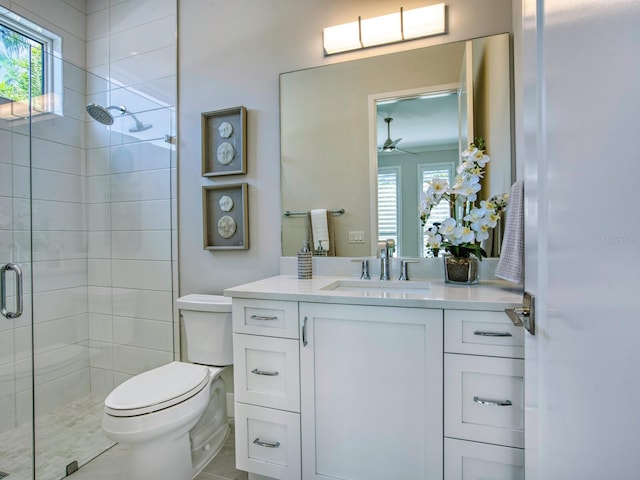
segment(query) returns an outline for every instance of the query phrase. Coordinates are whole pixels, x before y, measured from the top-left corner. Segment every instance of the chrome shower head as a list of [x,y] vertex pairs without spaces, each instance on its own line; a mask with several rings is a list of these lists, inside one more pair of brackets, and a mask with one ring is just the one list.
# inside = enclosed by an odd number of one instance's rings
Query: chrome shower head
[[114,106],[104,107],[95,103],[91,103],[86,106],[86,110],[89,115],[97,121],[102,124],[107,125],[111,125],[114,123],[114,119],[109,110],[114,109],[118,109],[123,116],[126,112],[126,107],[122,106]]

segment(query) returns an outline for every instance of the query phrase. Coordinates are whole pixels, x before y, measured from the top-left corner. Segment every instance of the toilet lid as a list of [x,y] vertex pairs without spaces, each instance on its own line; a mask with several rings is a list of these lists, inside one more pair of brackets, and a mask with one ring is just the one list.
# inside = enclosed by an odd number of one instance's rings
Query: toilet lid
[[206,366],[174,361],[166,365],[145,372],[129,379],[114,389],[105,400],[105,413],[116,416],[132,416],[145,414],[169,407],[190,398],[206,386],[209,380],[209,370]]

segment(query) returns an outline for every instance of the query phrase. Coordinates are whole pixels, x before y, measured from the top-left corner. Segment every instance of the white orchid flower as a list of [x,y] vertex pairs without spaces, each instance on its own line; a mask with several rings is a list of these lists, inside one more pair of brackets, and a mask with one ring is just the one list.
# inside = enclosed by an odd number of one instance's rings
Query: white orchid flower
[[491,199],[487,200],[483,200],[480,202],[480,206],[488,211],[492,211],[496,208],[495,204]]
[[456,172],[460,175],[462,175],[467,169],[471,168],[475,165],[474,162],[470,161],[471,160],[466,160],[459,164],[459,165],[456,170]]
[[438,234],[432,235],[428,234],[430,235],[427,235],[427,246],[431,248],[435,248],[437,249],[441,248],[442,240],[442,236]]
[[480,177],[476,175],[468,175],[465,177],[465,181],[462,183],[469,184],[478,184],[480,181]]
[[481,178],[483,177],[482,173],[483,173],[482,167],[476,165],[473,167],[468,169],[468,174]]
[[431,225],[427,230],[427,234],[432,236],[437,235],[438,235],[438,227],[435,225]]
[[476,240],[481,241],[489,238],[489,229],[491,228],[489,224],[486,223],[478,225],[479,228],[476,231]]
[[480,182],[480,180],[481,176],[475,175],[468,175],[466,178],[466,182],[464,183],[475,184],[476,184]]
[[457,226],[454,232],[454,237],[458,239],[463,243],[470,243],[474,241],[475,237],[475,233],[469,226]]
[[476,200],[477,196],[477,192],[481,189],[481,185],[478,183],[469,183],[465,182],[462,186],[461,191],[460,189],[459,194],[465,196],[468,200],[472,202]]
[[421,213],[428,214],[431,209],[435,204],[435,203],[432,197],[423,191],[420,193],[419,212]]
[[438,231],[443,237],[447,237],[453,234],[457,225],[456,219],[449,217],[442,222],[438,230]]
[[449,187],[448,180],[443,178],[433,178],[430,183],[430,189],[433,189],[433,192],[436,197],[440,197],[447,192]]
[[497,224],[498,220],[500,219],[500,215],[493,211],[487,215],[487,222],[486,222],[489,227],[494,228]]
[[483,151],[479,150],[478,150],[473,154],[473,158],[476,163],[482,167],[483,167],[490,161],[490,157],[487,155],[485,155]]
[[464,220],[468,222],[475,223],[480,222],[485,216],[487,212],[484,208],[473,208],[464,218]]
[[462,157],[466,158],[475,155],[478,150],[475,146],[471,145],[470,146],[469,148],[464,150],[461,154]]

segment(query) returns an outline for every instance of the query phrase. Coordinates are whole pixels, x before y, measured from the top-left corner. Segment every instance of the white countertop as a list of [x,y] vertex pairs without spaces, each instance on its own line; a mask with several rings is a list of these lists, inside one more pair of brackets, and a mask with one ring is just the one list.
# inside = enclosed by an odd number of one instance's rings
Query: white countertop
[[[323,289],[336,282],[345,281],[357,281],[355,277],[317,276],[309,280],[299,280],[296,275],[279,275],[223,290],[226,297],[242,298],[348,304],[362,305],[395,306],[422,308],[443,308],[473,310],[500,310],[517,306],[522,304],[522,289],[501,281],[481,281],[478,285],[467,286],[446,284],[440,280],[427,280],[429,288],[422,293],[416,293],[414,288],[411,293],[403,293],[400,289],[373,291],[344,291]],[[387,283],[396,285],[403,282],[391,280]],[[374,284],[379,284],[378,280],[369,280]]]

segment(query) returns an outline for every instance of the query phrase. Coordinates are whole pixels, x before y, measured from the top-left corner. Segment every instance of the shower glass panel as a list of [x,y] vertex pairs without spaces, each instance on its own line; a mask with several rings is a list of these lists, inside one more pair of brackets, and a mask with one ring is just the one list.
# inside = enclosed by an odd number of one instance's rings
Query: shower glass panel
[[[3,312],[13,313],[18,306],[17,269],[21,269],[23,285],[23,314],[17,318],[0,318],[0,470],[12,480],[59,480],[113,445],[102,433],[101,424],[104,397],[117,385],[136,374],[174,360],[178,342],[173,303],[176,294],[173,280],[175,224],[173,213],[175,174],[175,146],[166,140],[175,133],[173,107],[162,104],[142,88],[125,87],[92,74],[77,66],[45,55],[41,71],[32,60],[25,65],[30,87],[37,84],[35,77],[42,75],[43,89],[32,88],[27,100],[0,99],[0,224],[0,270],[4,288]],[[113,121],[106,125],[89,116],[88,104],[103,105]]]
[[[9,56],[5,45],[12,44],[13,54],[18,61],[10,75],[21,82],[12,91],[7,88],[0,89],[0,268],[2,315],[0,319],[0,472],[7,475],[18,471],[21,478],[33,478],[33,418],[31,388],[32,384],[32,330],[31,291],[30,184],[29,168],[30,156],[28,131],[30,122],[29,115],[29,87],[31,83],[31,73],[28,67],[32,52],[32,45],[3,28],[0,32],[3,54]],[[7,77],[6,68],[0,70],[3,80]],[[22,275],[22,289],[20,289],[20,278],[18,272]],[[2,85],[9,85],[5,80]]]

